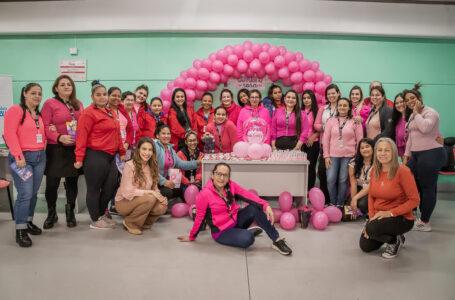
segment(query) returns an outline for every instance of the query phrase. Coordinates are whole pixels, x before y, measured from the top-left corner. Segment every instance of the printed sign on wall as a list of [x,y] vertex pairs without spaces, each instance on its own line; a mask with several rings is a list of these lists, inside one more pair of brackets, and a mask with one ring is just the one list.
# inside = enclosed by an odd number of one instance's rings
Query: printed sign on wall
[[80,59],[76,60],[61,60],[59,66],[60,75],[66,75],[70,76],[73,80],[74,81],[86,81],[86,60]]

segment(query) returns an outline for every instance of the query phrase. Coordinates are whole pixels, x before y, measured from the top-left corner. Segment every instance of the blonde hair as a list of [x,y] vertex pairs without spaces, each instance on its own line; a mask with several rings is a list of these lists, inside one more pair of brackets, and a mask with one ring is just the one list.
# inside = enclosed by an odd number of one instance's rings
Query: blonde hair
[[397,147],[395,143],[392,139],[385,137],[381,137],[376,143],[374,149],[374,158],[373,160],[374,174],[376,178],[379,178],[380,174],[382,170],[382,165],[377,158],[377,150],[379,143],[384,142],[389,144],[392,150],[391,166],[389,171],[388,174],[388,179],[390,180],[394,178],[396,174],[399,167],[398,154]]

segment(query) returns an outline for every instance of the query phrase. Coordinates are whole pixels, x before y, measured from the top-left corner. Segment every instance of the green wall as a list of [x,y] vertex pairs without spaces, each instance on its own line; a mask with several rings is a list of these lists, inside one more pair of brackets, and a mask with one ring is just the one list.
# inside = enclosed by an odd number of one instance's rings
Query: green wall
[[454,103],[452,97],[455,93],[455,40],[390,38],[346,36],[269,34],[242,34],[152,33],[130,34],[118,34],[14,36],[0,36],[0,74],[8,74],[13,76],[14,86],[14,98],[18,99],[21,87],[27,82],[36,81],[43,85],[45,99],[51,96],[50,87],[58,73],[58,63],[60,59],[71,57],[68,52],[69,47],[76,47],[80,50],[77,58],[87,59],[87,82],[77,84],[78,97],[86,104],[90,102],[89,90],[89,82],[94,79],[100,79],[107,86],[117,85],[123,90],[131,89],[144,82],[148,84],[151,90],[151,95],[157,95],[169,79],[173,80],[182,70],[187,69],[195,58],[206,58],[211,53],[229,44],[236,44],[248,39],[254,42],[267,42],[271,44],[286,46],[289,50],[302,52],[307,59],[320,61],[322,71],[332,75],[346,96],[352,85],[359,84],[367,91],[369,81],[378,80],[383,82],[389,99],[393,98],[396,93],[418,81],[424,83],[423,92],[425,103],[437,109],[441,116],[441,130],[444,135],[455,135],[452,114]]

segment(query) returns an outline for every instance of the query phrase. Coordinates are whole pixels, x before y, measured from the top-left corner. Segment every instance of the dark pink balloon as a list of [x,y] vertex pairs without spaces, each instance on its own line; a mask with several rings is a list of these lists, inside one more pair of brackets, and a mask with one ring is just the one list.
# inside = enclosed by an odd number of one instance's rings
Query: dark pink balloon
[[251,48],[253,44],[250,40],[248,40],[243,43],[243,47],[246,49],[251,49]]
[[265,70],[261,67],[256,73],[256,76],[259,78],[263,78],[266,74]]
[[304,59],[299,62],[300,71],[303,72],[304,72],[310,69],[310,63],[306,60]]
[[310,90],[314,91],[314,83],[312,82],[307,82],[303,84],[303,90]]
[[279,55],[275,57],[274,62],[276,68],[280,68],[284,66],[285,64],[285,60],[283,56]]
[[332,76],[328,75],[327,74],[324,78],[324,82],[329,85],[332,81]]
[[216,54],[214,53],[213,53],[209,55],[209,60],[212,62],[216,60],[217,58]]
[[211,70],[211,66],[212,62],[210,59],[206,59],[202,61],[202,68],[205,68],[210,71]]
[[268,53],[264,51],[264,52],[259,53],[258,60],[259,58],[259,60],[262,64],[266,64],[270,61],[270,57]]
[[284,56],[287,51],[286,47],[282,46],[279,46],[278,48],[280,55]]
[[254,73],[251,69],[248,68],[246,72],[245,71],[245,76],[248,77],[253,77]]
[[215,60],[212,64],[212,70],[216,72],[221,72],[223,69],[224,65],[222,61],[220,60]]
[[308,70],[303,73],[303,77],[306,82],[310,82],[314,81],[315,77],[315,72],[312,70]]
[[282,211],[278,208],[272,208],[273,213],[274,215],[274,219],[275,223],[279,223],[280,222],[280,218],[282,214]]
[[287,64],[291,63],[290,62],[295,60],[295,55],[291,52],[286,52],[284,55],[286,65]]
[[229,79],[229,77],[228,77],[223,74],[221,74],[220,77],[221,77],[220,79],[220,83],[227,83],[227,82]]
[[275,64],[272,62],[268,63],[264,68],[265,72],[269,75],[274,73],[276,69],[275,68]]
[[[207,89],[210,91],[215,91],[217,88],[217,84],[211,81],[208,81],[207,84]],[[202,94],[197,98],[200,99],[202,98]],[[221,81],[221,77],[220,75],[220,79]]]
[[280,52],[279,53],[279,49],[275,46],[272,45],[269,49],[268,52],[270,56],[271,61],[272,60],[277,56],[278,56]]
[[237,69],[240,73],[244,73],[246,72],[248,68],[248,64],[243,60],[239,60],[238,64],[237,65]]
[[190,77],[185,80],[185,88],[193,89],[196,85],[196,80],[194,78]]
[[315,80],[316,82],[320,81],[324,81],[323,80],[325,76],[325,74],[321,71],[319,70],[315,72]]
[[303,74],[300,72],[296,72],[291,74],[290,78],[293,83],[299,83],[301,82],[303,78]]
[[278,73],[279,77],[283,79],[288,78],[290,74],[289,75],[289,71],[287,67],[283,67],[279,69]]
[[229,76],[233,74],[234,70],[234,69],[231,65],[227,64],[225,64],[223,68],[223,74],[227,76]]
[[302,93],[303,91],[303,85],[301,83],[297,83],[292,85],[292,89],[296,91],[298,93]]
[[300,52],[296,52],[295,55],[295,60],[299,62],[300,61],[304,59],[304,57],[302,53]]
[[300,70],[299,65],[299,63],[295,61],[291,61],[288,65],[289,71],[291,72],[295,72]]
[[327,86],[325,82],[321,81],[320,81],[315,84],[315,92],[319,93],[320,94],[324,94],[325,92],[326,86]]
[[262,50],[266,52],[270,49],[271,45],[268,43],[264,43],[262,46]]
[[197,59],[193,61],[193,67],[197,69],[201,68],[202,66],[202,60],[198,59]]
[[241,73],[237,70],[234,70],[233,74],[232,72],[232,77],[238,79],[241,77]]
[[205,68],[202,68],[198,70],[198,76],[200,79],[207,80],[209,78],[209,74],[210,74],[209,70]]
[[234,47],[234,54],[238,57],[243,57],[244,47],[241,45],[237,45],[235,46]]
[[238,56],[234,54],[232,54],[227,57],[227,63],[230,65],[234,67],[237,65],[238,61]]
[[319,70],[319,62],[315,61],[311,63],[311,68],[314,72],[315,71]]
[[227,61],[228,53],[223,49],[221,50],[219,50],[216,54],[217,59],[218,59],[224,63]]
[[252,53],[253,51],[254,57],[258,57],[259,54],[262,50],[262,45],[260,44],[253,44],[251,48]]
[[277,73],[275,72],[271,74],[268,75],[270,76],[268,76],[271,81],[274,82],[278,81],[280,79]]
[[219,74],[215,72],[211,71],[213,72],[210,72],[209,80],[212,82],[217,84],[217,82],[218,84],[221,78]]
[[165,99],[169,100],[170,99],[172,94],[172,90],[168,89],[164,89],[160,92],[160,96],[164,102],[164,98]]
[[174,84],[177,87],[181,87],[181,88],[185,87],[185,79],[181,77],[179,77],[175,79]]
[[196,97],[195,91],[191,89],[185,89],[185,92],[187,97],[187,101],[194,101],[195,99],[195,95]]
[[259,60],[258,59],[254,59],[249,65],[250,69],[254,72],[256,72],[261,68],[261,64]]
[[180,76],[186,79],[187,77],[188,79],[188,72],[186,71],[182,71],[180,74]]
[[254,55],[252,51],[248,49],[243,53],[243,60],[244,58],[245,62],[249,63],[254,60]]
[[287,78],[282,79],[282,81],[283,85],[287,86],[291,86],[292,84],[292,82],[289,77]]
[[194,66],[192,69],[191,67],[188,71],[189,78],[190,77],[197,78],[198,74],[198,68],[197,70]]

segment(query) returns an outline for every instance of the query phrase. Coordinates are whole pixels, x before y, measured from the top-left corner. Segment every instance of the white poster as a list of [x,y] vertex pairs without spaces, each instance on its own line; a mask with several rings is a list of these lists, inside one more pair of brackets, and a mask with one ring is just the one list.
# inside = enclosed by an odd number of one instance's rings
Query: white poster
[[244,88],[249,90],[253,89],[257,89],[261,91],[267,90],[268,88],[271,84],[271,80],[267,77],[260,78],[256,77],[249,77],[243,76],[238,79],[235,78],[231,78],[228,83],[229,85],[233,86],[238,90],[242,89]]
[[60,75],[66,75],[70,76],[73,80],[74,81],[86,81],[86,60],[80,59],[74,60],[76,59],[69,59],[65,60],[61,60],[59,65],[59,69]]
[[0,75],[0,130],[1,134],[0,139],[0,147],[5,147],[5,143],[3,138],[4,126],[4,116],[6,112],[6,111],[13,103],[13,97],[12,80],[11,76],[5,75]]

